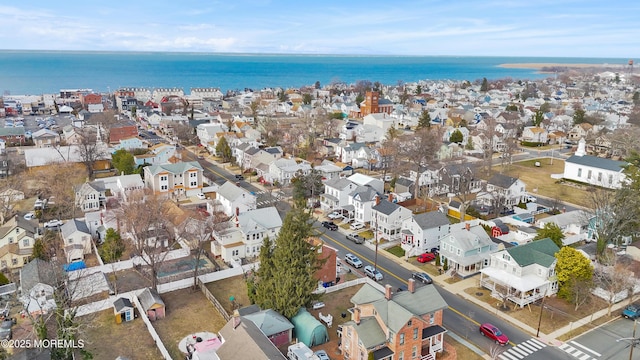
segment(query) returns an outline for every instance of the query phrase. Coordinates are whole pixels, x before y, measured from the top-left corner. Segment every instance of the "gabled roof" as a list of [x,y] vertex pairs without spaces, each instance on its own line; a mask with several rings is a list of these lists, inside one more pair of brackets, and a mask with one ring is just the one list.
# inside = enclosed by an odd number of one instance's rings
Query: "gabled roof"
[[85,222],[79,220],[73,219],[68,221],[61,226],[61,231],[64,238],[70,236],[76,232],[81,232],[91,236],[91,233],[87,226]]
[[358,335],[358,339],[366,349],[368,349],[380,345],[384,344],[386,341],[386,337],[384,332],[381,327],[373,316],[369,317],[366,317],[361,320],[359,325],[354,323],[356,322],[350,321],[346,324],[351,325],[355,328],[354,329]]
[[165,305],[163,301],[160,297],[156,290],[149,288],[145,288],[138,296],[140,303],[145,311],[152,308],[154,304],[159,304],[163,306]]
[[251,210],[243,213],[238,216],[238,222],[244,234],[255,232],[259,229],[266,230],[274,229],[282,226],[282,220],[275,206]]
[[263,310],[243,316],[243,318],[251,321],[267,336],[275,335],[281,332],[293,329],[293,325],[286,317],[271,309]]
[[37,231],[38,224],[38,220],[26,220],[21,216],[15,215],[7,220],[0,228],[0,238],[4,237],[8,232],[12,231],[17,227],[27,232],[32,237]]
[[188,170],[195,169],[203,170],[202,166],[196,161],[190,162],[180,162],[171,164],[153,165],[149,166],[145,168],[153,175],[164,172],[168,172],[174,174],[181,174]]
[[120,312],[123,310],[127,308],[133,308],[133,306],[130,300],[126,298],[118,298],[113,304],[114,308],[116,312]]
[[239,318],[234,317],[220,330],[219,334],[223,338],[223,342],[216,354],[220,360],[250,359],[261,360],[286,360],[285,356],[276,347],[252,321],[243,321]]
[[506,189],[510,188],[518,179],[503,174],[495,173],[488,181],[488,183],[501,188]]
[[418,214],[413,216],[415,222],[419,225],[421,229],[428,229],[436,227],[451,224],[448,218],[443,212],[438,211],[425,212],[427,213]]
[[554,255],[559,251],[559,247],[549,238],[545,238],[545,239],[533,241],[529,243],[522,245],[510,248],[506,250],[517,263],[522,267],[524,267],[535,263],[545,267],[548,267],[552,265],[556,259]]
[[578,165],[582,165],[611,171],[622,172],[624,166],[628,165],[628,163],[623,161],[617,161],[609,159],[586,155],[580,156],[573,155],[564,161],[567,163],[573,163]]
[[390,202],[386,199],[382,199],[378,204],[373,206],[372,209],[383,214],[388,215],[389,215],[396,211],[397,209],[401,207],[401,206],[395,203]]
[[326,186],[340,190],[342,190],[348,187],[348,186],[353,183],[345,178],[338,177],[334,177],[334,178],[329,179],[323,183],[326,185]]
[[33,287],[40,283],[41,283],[53,286],[56,282],[56,267],[49,262],[36,258],[21,268],[20,273],[20,282],[23,294],[28,294]]
[[247,191],[231,182],[227,181],[222,185],[218,188],[217,193],[220,196],[233,202],[237,199],[242,197],[253,196]]

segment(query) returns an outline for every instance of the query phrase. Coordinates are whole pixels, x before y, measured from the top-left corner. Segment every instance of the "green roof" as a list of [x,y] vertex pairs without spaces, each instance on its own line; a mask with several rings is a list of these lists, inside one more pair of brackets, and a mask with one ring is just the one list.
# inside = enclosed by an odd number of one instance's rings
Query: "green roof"
[[180,174],[190,169],[195,168],[203,170],[202,166],[196,161],[190,162],[183,162],[173,163],[158,165],[153,165],[148,167],[149,171],[153,175],[166,171],[175,174]]
[[535,263],[545,267],[551,266],[556,259],[554,255],[559,251],[559,247],[549,238],[533,241],[524,245],[512,247],[506,250],[515,261],[522,267],[524,267]]

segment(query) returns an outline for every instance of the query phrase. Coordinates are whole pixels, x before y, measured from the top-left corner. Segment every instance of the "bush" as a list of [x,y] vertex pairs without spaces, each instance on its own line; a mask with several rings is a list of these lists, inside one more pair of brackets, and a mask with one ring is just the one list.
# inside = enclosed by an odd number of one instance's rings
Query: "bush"
[[4,273],[0,273],[0,286],[5,285],[10,283],[10,282]]
[[545,143],[537,142],[522,141],[521,144],[522,146],[531,147],[537,147],[545,145],[543,144]]

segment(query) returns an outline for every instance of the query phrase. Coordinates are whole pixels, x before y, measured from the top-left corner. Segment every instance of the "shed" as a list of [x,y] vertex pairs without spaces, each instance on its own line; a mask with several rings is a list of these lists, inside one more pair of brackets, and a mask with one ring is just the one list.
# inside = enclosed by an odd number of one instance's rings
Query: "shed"
[[327,329],[324,325],[304,308],[301,308],[295,316],[291,320],[294,326],[295,335],[299,341],[305,344],[306,346],[311,347],[323,344],[329,340]]
[[113,304],[116,323],[120,323],[124,321],[130,321],[134,319],[134,309],[133,305],[129,299],[125,298],[118,298]]
[[249,314],[243,316],[244,318],[253,322],[271,341],[276,347],[291,343],[292,337],[292,331],[294,326],[286,317],[271,309],[263,310]]
[[156,290],[150,288],[146,288],[138,295],[138,299],[143,309],[146,313],[150,321],[154,321],[165,317],[165,305]]
[[529,213],[520,213],[522,214],[517,214],[512,216],[513,219],[518,220],[523,222],[532,224],[534,221],[535,220],[533,215]]

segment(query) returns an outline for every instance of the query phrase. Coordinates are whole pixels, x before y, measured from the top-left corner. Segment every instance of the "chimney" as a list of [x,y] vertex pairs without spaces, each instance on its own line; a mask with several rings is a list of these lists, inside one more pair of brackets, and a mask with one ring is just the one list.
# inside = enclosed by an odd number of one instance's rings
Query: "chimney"
[[410,293],[414,293],[415,291],[415,280],[412,278],[408,280],[408,290]]
[[353,320],[357,326],[358,325],[360,324],[360,309],[358,308],[354,308],[354,315]]
[[379,205],[380,201],[380,197],[381,196],[377,195],[375,197],[375,204],[376,206]]
[[470,224],[469,223],[465,223],[465,229],[468,231],[470,231]]
[[392,296],[392,286],[390,284],[386,284],[385,287],[385,297],[387,300],[391,300]]
[[393,202],[393,194],[389,193],[388,196],[388,200],[389,202]]
[[241,318],[238,316],[234,316],[233,319],[233,329],[235,330],[241,323]]
[[236,209],[235,224],[238,229],[239,226],[239,207],[236,207]]

